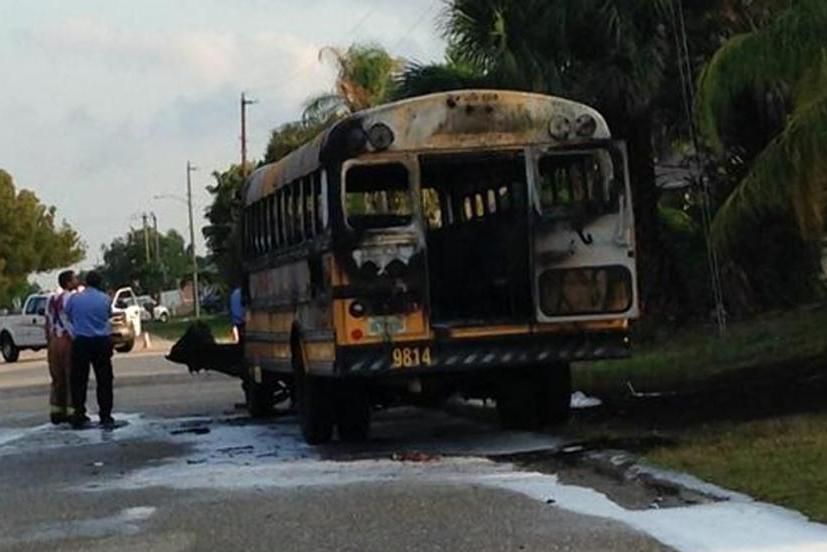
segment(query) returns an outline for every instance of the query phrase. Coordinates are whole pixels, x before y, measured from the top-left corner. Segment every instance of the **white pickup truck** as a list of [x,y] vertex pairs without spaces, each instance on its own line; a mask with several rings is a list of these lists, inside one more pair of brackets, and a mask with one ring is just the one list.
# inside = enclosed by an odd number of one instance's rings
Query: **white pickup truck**
[[[9,315],[0,317],[0,352],[7,363],[17,362],[21,350],[32,350],[37,351],[47,347],[45,330],[47,294],[33,294],[28,297],[20,314]],[[116,293],[112,303],[112,338],[115,349],[120,352],[128,352],[133,348],[135,339],[141,335],[141,309],[132,288],[121,288]]]

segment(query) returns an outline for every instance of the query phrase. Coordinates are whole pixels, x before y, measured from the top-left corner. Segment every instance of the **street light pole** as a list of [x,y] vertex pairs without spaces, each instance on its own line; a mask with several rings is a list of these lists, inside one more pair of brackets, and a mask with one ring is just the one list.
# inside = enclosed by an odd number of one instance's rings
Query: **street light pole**
[[191,249],[193,268],[193,283],[192,292],[195,318],[199,320],[200,316],[199,287],[197,258],[195,244],[195,238],[193,217],[192,198],[191,173],[198,169],[187,160],[187,199],[189,222],[189,226]]
[[153,223],[155,246],[155,259],[161,272],[162,280],[162,289],[165,289],[167,285],[167,273],[166,268],[162,260],[161,254],[160,235],[158,229],[158,220],[157,216],[153,211],[149,214],[152,217]]
[[241,173],[243,178],[246,178],[247,170],[247,130],[246,113],[247,107],[256,103],[256,100],[248,99],[245,93],[241,93],[240,107],[241,121]]

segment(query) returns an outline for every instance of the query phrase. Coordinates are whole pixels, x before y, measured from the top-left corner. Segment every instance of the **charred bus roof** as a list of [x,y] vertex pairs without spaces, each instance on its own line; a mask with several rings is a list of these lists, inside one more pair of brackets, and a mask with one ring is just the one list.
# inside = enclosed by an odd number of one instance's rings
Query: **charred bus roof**
[[248,180],[244,193],[244,203],[248,205],[268,195],[281,186],[311,173],[324,164],[339,162],[365,154],[387,152],[455,151],[469,149],[491,149],[537,144],[568,145],[612,138],[606,121],[598,111],[586,105],[558,97],[522,92],[494,90],[465,90],[427,95],[387,104],[351,115],[336,123],[309,142],[279,161],[259,168]]

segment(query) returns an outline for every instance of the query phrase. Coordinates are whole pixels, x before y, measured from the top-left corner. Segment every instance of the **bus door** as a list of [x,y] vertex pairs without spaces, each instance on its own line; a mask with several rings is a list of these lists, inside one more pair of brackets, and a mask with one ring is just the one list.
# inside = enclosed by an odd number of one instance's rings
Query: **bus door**
[[421,221],[418,194],[419,168],[415,157],[403,155],[385,155],[347,161],[343,166],[342,205],[346,235],[346,250],[341,251],[339,258],[347,274],[349,283],[339,297],[344,300],[342,316],[346,322],[346,330],[340,337],[340,344],[364,345],[401,340],[422,339],[429,334],[425,310],[427,298],[426,245]]
[[637,317],[637,292],[635,262],[634,225],[625,145],[618,142],[604,142],[575,148],[532,148],[529,156],[532,161],[529,170],[532,191],[531,212],[533,223],[533,290],[536,320],[542,323],[628,318]]

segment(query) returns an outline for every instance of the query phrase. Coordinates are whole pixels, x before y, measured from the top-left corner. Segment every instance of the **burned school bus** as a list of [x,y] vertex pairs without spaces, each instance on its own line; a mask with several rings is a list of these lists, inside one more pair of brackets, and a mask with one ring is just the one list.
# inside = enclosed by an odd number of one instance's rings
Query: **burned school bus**
[[624,144],[612,141],[605,119],[591,107],[556,97],[506,91],[463,91],[436,94],[394,103],[349,116],[286,158],[257,170],[245,184],[243,230],[248,316],[244,353],[248,374],[248,401],[253,412],[264,412],[279,382],[291,382],[304,438],[312,444],[329,441],[335,428],[343,441],[367,437],[372,407],[400,402],[433,403],[452,394],[494,398],[504,426],[529,429],[566,420],[570,406],[570,361],[626,356],[629,348],[628,322],[638,314],[632,205]]

